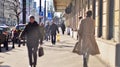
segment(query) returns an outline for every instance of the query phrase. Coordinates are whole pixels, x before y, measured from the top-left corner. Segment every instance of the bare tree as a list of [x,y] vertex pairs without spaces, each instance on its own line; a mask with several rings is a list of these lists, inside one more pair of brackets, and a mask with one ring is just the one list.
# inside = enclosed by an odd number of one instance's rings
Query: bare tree
[[10,14],[15,16],[17,20],[17,24],[19,25],[19,21],[20,17],[19,19],[21,12],[22,14],[22,7],[21,9],[19,0],[8,0],[4,1],[6,2],[8,6],[7,6],[6,10],[12,11],[15,12]]

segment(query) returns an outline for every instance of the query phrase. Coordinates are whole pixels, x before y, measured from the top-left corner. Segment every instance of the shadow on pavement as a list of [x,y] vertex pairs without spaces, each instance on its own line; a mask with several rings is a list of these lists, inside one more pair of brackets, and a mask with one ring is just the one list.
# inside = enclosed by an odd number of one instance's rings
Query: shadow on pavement
[[[44,49],[47,50],[60,51],[65,51],[72,52],[72,50],[74,46],[70,46],[62,45],[43,45],[45,46]],[[66,48],[67,48],[67,49],[66,50]]]
[[75,46],[73,45],[74,46],[62,45],[45,45],[43,46],[52,47],[61,48],[65,48],[65,47],[69,48],[73,48]]
[[10,67],[12,66],[4,65],[0,65],[0,67]]
[[71,42],[68,40],[64,41],[61,41],[57,43],[64,44],[70,44],[74,45],[75,43],[76,42]]
[[1,47],[1,52],[0,53],[3,53],[8,52],[12,50],[12,47],[9,47],[7,51],[4,47]]

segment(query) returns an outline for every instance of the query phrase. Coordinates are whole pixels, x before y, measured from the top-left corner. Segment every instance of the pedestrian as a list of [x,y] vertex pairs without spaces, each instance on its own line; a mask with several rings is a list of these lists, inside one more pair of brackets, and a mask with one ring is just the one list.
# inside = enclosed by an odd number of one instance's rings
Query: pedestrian
[[95,38],[94,34],[95,36],[95,21],[91,18],[92,14],[92,11],[88,11],[87,13],[87,17],[81,21],[80,27],[78,31],[78,35],[79,39],[78,42],[77,42],[75,47],[73,51],[74,52],[78,53],[79,55],[83,55],[83,62],[84,60],[83,65],[84,67],[88,67],[88,65],[89,55],[93,55],[100,54],[99,49],[96,42]]
[[45,28],[46,37],[45,35],[45,37],[46,41],[50,40],[50,26],[49,22],[48,22]]
[[13,44],[12,48],[14,49],[15,47],[15,43],[16,43],[20,44],[18,46],[19,48],[21,44],[19,39],[18,38],[21,32],[20,30],[14,29],[12,32],[12,44]]
[[70,26],[68,26],[67,29],[67,35],[70,35]]
[[61,24],[62,34],[64,35],[65,30],[66,28],[64,22]]
[[39,40],[41,37],[41,35],[39,25],[35,20],[34,16],[31,16],[30,18],[30,22],[28,23],[26,27],[22,33],[20,37],[26,36],[27,44],[28,53],[29,59],[29,63],[31,67],[36,67],[37,63],[37,52],[39,44]]
[[51,41],[54,46],[56,42],[56,37],[57,31],[59,34],[58,26],[54,23],[56,22],[52,22],[52,25],[50,27],[51,37]]
[[40,27],[41,35],[40,43],[42,46],[43,42],[45,35],[45,28],[43,23],[40,23]]

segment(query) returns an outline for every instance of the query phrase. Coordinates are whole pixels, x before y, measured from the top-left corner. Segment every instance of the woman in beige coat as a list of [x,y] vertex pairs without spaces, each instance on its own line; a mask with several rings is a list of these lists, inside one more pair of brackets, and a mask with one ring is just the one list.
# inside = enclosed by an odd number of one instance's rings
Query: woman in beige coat
[[93,55],[100,54],[95,38],[94,34],[95,36],[95,21],[91,18],[92,14],[92,11],[88,11],[87,13],[87,17],[81,21],[80,27],[78,31],[78,36],[79,40],[76,44],[75,48],[74,48],[73,52],[75,52],[80,55],[83,55],[83,59],[84,63],[83,62],[84,67],[89,67],[87,65],[89,57],[89,55]]

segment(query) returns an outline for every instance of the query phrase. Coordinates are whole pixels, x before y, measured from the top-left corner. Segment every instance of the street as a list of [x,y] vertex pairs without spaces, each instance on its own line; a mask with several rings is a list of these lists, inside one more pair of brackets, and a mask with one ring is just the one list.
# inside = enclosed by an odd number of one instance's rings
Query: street
[[[43,48],[44,46],[45,55],[42,57],[38,57],[38,60],[37,67],[83,67],[82,64],[83,64],[82,60],[82,56],[80,56],[76,54],[72,53],[73,48],[75,43],[76,43],[76,40],[75,40],[69,36],[65,35],[61,35],[61,38],[59,43],[58,41],[56,45],[51,45],[50,41],[46,42],[47,41],[44,41],[44,45]],[[13,49],[9,48],[9,51],[5,52],[1,52],[0,55],[0,67],[29,67],[28,60],[28,58],[26,46],[17,47],[17,44],[15,49]],[[104,66],[106,65],[96,57],[98,56],[90,56],[89,65],[89,67],[106,67],[108,66]]]

